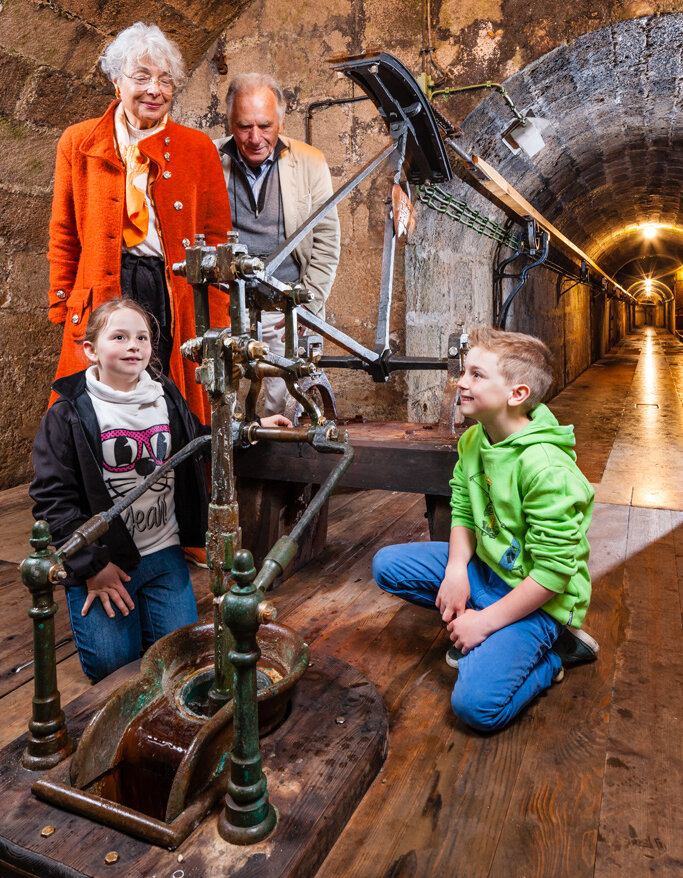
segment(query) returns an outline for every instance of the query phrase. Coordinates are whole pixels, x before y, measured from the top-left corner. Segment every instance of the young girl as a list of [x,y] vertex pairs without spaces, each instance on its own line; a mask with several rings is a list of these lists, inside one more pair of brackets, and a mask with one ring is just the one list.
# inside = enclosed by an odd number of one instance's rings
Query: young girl
[[[55,545],[61,545],[82,522],[112,506],[179,449],[210,428],[201,426],[175,385],[162,374],[155,379],[146,370],[152,356],[150,315],[130,299],[113,299],[99,307],[90,317],[82,349],[93,365],[85,371],[60,379],[52,386],[59,396],[43,419],[32,450],[35,476],[30,488],[35,519],[47,519]],[[83,671],[94,683],[135,658],[159,638],[177,628],[198,621],[194,593],[181,547],[204,546],[208,501],[203,463],[194,456],[170,471],[111,524],[108,533],[67,561],[66,596],[71,625]],[[292,426],[285,417],[273,416],[262,421],[267,425]]]

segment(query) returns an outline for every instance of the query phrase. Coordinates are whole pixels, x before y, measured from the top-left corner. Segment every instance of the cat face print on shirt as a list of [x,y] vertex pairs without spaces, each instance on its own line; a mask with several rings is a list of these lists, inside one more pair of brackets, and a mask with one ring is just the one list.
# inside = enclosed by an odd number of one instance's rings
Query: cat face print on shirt
[[[106,431],[101,434],[103,461],[103,468],[106,474],[105,481],[112,496],[123,497],[143,479],[152,473],[169,458],[171,450],[171,436],[168,424],[159,424],[140,431],[121,428]],[[168,487],[168,477],[163,477],[151,487],[150,491],[162,491]]]

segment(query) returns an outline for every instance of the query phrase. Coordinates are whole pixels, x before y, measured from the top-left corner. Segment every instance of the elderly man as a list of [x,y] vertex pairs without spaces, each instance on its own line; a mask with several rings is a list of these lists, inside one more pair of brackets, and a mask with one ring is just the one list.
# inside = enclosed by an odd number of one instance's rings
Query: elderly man
[[[272,77],[258,73],[238,74],[229,85],[226,103],[231,136],[216,140],[231,204],[233,228],[239,231],[240,242],[246,244],[252,254],[269,255],[307,219],[333,192],[330,173],[323,153],[309,145],[282,135],[286,104],[281,87]],[[277,269],[274,276],[285,282],[301,281],[314,295],[307,307],[312,313],[324,318],[326,302],[334,280],[340,252],[340,229],[336,209],[328,213]],[[284,354],[283,319],[280,313],[263,313],[263,339],[275,353]],[[283,413],[287,396],[283,379],[271,378],[264,382],[266,393],[265,414]]]

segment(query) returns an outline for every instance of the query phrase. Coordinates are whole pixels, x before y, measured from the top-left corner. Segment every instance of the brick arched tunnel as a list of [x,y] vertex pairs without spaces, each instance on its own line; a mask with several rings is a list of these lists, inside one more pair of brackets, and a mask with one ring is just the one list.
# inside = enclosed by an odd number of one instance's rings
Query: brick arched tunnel
[[[681,112],[683,14],[629,20],[590,33],[545,55],[503,84],[517,107],[549,120],[544,148],[533,157],[511,154],[499,135],[512,121],[511,111],[499,94],[490,94],[464,120],[460,144],[493,165],[541,213],[640,301],[649,295],[653,321],[673,329],[675,285],[683,286],[683,205],[681,200],[683,116]],[[420,205],[418,232],[408,248],[406,288],[407,344],[411,353],[447,343],[440,328],[447,323],[478,323],[493,319],[492,265],[510,253],[497,253],[497,243]],[[625,332],[629,318],[626,305],[579,284],[565,294],[556,274],[539,267],[513,303],[507,328],[539,334],[562,354],[556,390],[572,380]],[[435,409],[439,392],[431,377],[420,377],[411,377],[411,406],[415,417]],[[491,218],[504,224],[506,215],[459,178],[445,188]],[[655,235],[650,239],[642,227],[650,225]]]

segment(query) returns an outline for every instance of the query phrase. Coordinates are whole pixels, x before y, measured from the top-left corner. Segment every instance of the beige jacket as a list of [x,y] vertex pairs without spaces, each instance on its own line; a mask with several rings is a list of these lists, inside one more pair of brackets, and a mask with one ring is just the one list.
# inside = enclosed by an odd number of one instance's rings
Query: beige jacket
[[[278,167],[284,219],[285,233],[288,238],[333,192],[331,177],[324,155],[319,150],[300,141],[281,135],[280,138],[287,148],[282,151],[278,160]],[[313,299],[307,306],[311,312],[324,319],[325,315],[325,303],[330,293],[335,276],[340,254],[340,227],[336,207],[323,218],[307,237],[294,249],[293,254],[300,267],[300,282],[313,293]],[[231,158],[220,149],[231,138],[225,137],[214,141],[221,159],[226,186],[229,182],[231,170]]]

